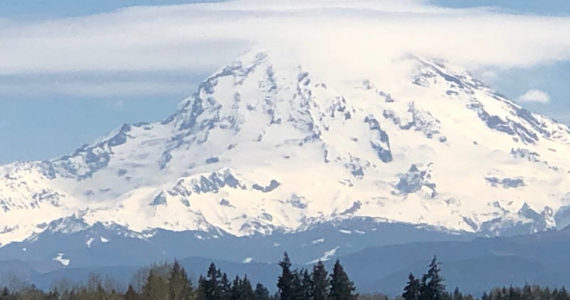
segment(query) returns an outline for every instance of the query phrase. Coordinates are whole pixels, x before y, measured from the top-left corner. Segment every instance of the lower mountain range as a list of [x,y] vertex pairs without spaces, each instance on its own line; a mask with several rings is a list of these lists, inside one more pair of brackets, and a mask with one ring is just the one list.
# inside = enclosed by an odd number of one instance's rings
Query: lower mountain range
[[[343,264],[360,292],[381,292],[392,296],[399,295],[409,273],[412,272],[418,276],[423,274],[431,258],[436,254],[441,264],[446,286],[450,289],[460,287],[462,291],[480,296],[484,292],[498,286],[521,285],[528,283],[554,287],[560,287],[570,282],[570,256],[570,227],[557,231],[551,231],[519,236],[492,238],[476,238],[468,240],[418,242],[365,248],[349,254],[336,256]],[[133,282],[133,277],[143,265],[142,256],[161,249],[148,246],[137,248],[141,256],[129,259],[129,255],[113,253],[117,249],[99,249],[93,247],[91,265],[64,268],[48,261],[24,262],[20,260],[9,260],[0,262],[0,266],[5,280],[16,277],[46,289],[63,282],[69,284],[83,282],[92,274],[107,276],[123,287]],[[260,282],[275,291],[275,280],[280,271],[276,258],[274,263],[249,261],[238,262],[230,260],[180,256],[179,260],[189,272],[194,280],[207,269],[208,265],[213,262],[231,277],[246,274],[254,282]],[[303,249],[296,249],[295,255],[291,255],[294,264],[301,268],[310,267],[310,263],[303,262]],[[233,242],[229,245],[216,245],[224,250],[219,253],[232,252],[242,246]],[[149,257],[145,265],[150,265],[150,259],[161,262],[159,253],[154,253],[155,257]],[[175,237],[172,237],[173,247],[185,248],[187,245],[175,243]],[[398,238],[386,236],[386,242],[396,242]],[[434,236],[426,235],[423,231],[422,236],[427,239]],[[333,262],[329,260],[327,264],[330,269]],[[297,236],[298,241],[302,241],[303,236]],[[107,264],[102,261],[110,259]],[[135,247],[140,245],[128,245]]]

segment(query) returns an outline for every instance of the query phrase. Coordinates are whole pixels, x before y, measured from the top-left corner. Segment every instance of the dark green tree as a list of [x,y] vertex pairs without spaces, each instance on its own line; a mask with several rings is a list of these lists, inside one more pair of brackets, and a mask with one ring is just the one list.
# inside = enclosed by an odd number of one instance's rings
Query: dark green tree
[[232,300],[236,300],[240,299],[240,290],[241,280],[237,274],[234,280],[233,280],[231,288],[231,292],[230,299]]
[[279,291],[279,295],[281,300],[295,300],[294,296],[295,292],[294,282],[296,276],[291,269],[291,261],[287,253],[285,251],[283,260],[278,263],[282,270],[282,272],[278,279],[277,286]]
[[255,297],[254,299],[257,300],[268,300],[270,299],[270,295],[269,291],[263,284],[259,283],[257,283],[254,293]]
[[60,295],[57,291],[53,290],[51,291],[49,291],[45,296],[44,300],[57,300],[61,299],[60,296]]
[[244,277],[241,281],[240,288],[240,292],[241,300],[255,300],[255,294],[250,281],[247,276],[248,275],[244,275]]
[[570,298],[566,289],[565,288],[565,287],[560,288],[562,289],[557,290],[553,297],[554,299],[555,300],[565,300],[570,299]]
[[196,292],[196,299],[199,300],[204,300],[206,296],[206,292],[205,290],[207,285],[206,278],[202,275],[200,275],[198,279],[198,286]]
[[291,295],[291,299],[300,300],[305,300],[305,292],[302,279],[303,281],[302,271],[295,270],[293,273],[293,278],[291,286],[292,293]]
[[4,287],[0,296],[0,299],[4,300],[5,299],[7,300],[11,298],[11,294],[8,288],[6,287]]
[[222,292],[221,283],[222,275],[220,270],[216,268],[215,264],[211,263],[209,267],[207,272],[206,277],[201,276],[199,280],[198,299],[203,300],[222,300]]
[[404,291],[402,295],[402,297],[406,300],[419,300],[420,294],[420,280],[415,278],[415,277],[411,272],[408,277],[408,281],[406,286],[404,287]]
[[143,299],[147,300],[162,299],[168,299],[168,285],[166,280],[155,271],[156,270],[151,269],[148,275],[145,283],[142,289],[142,293]]
[[451,296],[451,300],[463,300],[464,296],[463,295],[460,291],[458,287],[456,287],[452,295]]
[[242,280],[239,276],[236,276],[232,283],[230,295],[230,300],[255,300],[255,295],[250,282],[246,274]]
[[222,300],[229,300],[231,296],[231,288],[232,288],[230,280],[228,278],[226,273],[222,273],[219,286],[221,297]]
[[0,295],[0,300],[9,300],[16,299],[17,296],[12,294],[8,288],[6,287],[4,287]]
[[135,291],[132,285],[129,285],[126,293],[125,294],[125,300],[136,300],[138,299],[138,295]]
[[331,283],[329,295],[329,299],[340,300],[346,300],[357,299],[357,294],[355,294],[355,287],[353,282],[349,279],[348,275],[344,270],[338,259],[334,266],[330,281]]
[[182,268],[178,262],[179,261],[175,261],[171,269],[168,280],[169,290],[169,300],[189,300],[192,296],[193,290],[191,284],[185,271],[183,267]]
[[533,294],[532,287],[527,283],[523,286],[521,298],[523,300],[529,300],[533,299]]
[[320,261],[313,267],[313,271],[311,275],[312,279],[313,287],[312,295],[314,300],[326,300],[328,296],[329,290],[330,282],[328,278],[328,274],[322,261]]
[[312,279],[310,274],[307,269],[302,269],[299,273],[300,281],[301,279],[300,289],[299,293],[302,295],[303,299],[313,299],[313,292],[314,288]]
[[420,300],[441,300],[445,298],[446,294],[444,282],[443,278],[441,275],[441,270],[438,263],[437,259],[438,258],[434,256],[429,266],[428,272],[423,276],[420,289]]

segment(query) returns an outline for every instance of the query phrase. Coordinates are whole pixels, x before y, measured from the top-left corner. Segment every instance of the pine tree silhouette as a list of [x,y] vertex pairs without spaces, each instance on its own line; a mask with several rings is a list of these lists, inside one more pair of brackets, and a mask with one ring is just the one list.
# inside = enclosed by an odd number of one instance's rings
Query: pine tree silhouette
[[350,280],[347,274],[338,260],[337,260],[334,266],[330,281],[331,283],[329,297],[330,299],[339,300],[346,300],[357,299],[357,294],[354,293],[355,289],[354,283]]

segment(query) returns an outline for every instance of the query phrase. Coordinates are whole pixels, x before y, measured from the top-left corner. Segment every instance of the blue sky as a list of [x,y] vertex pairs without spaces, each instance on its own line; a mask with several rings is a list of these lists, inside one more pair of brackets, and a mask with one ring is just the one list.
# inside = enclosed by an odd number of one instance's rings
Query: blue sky
[[[202,2],[215,2],[220,0],[123,0],[119,1],[115,0],[60,0],[56,1],[34,0],[4,0],[0,2],[0,16],[12,18],[63,17],[84,15],[108,12],[117,9],[131,6],[144,5],[165,5],[180,4]],[[548,0],[544,1],[532,0],[433,0],[432,3],[440,6],[458,8],[479,7],[484,6],[495,7],[508,12],[526,14],[557,15],[568,15],[570,12],[570,1],[564,0]]]
[[433,3],[447,7],[459,8],[478,7],[484,6],[495,7],[501,10],[512,13],[523,14],[556,15],[559,16],[568,16],[570,12],[570,1],[564,0],[546,0],[542,1],[534,0],[434,0]]
[[[12,18],[48,18],[78,16],[101,13],[107,12],[125,7],[147,5],[170,5],[191,3],[200,2],[207,2],[207,0],[119,0],[60,0],[54,1],[38,0],[4,0],[0,2],[0,16]],[[216,2],[214,0],[208,2]]]
[[[17,61],[12,65],[8,62],[4,72],[0,72],[0,147],[0,163],[21,160],[47,159],[71,152],[83,144],[92,142],[124,123],[160,120],[173,113],[178,102],[192,93],[199,81],[245,49],[244,43],[224,44],[231,42],[206,39],[199,46],[183,40],[173,39],[172,43],[177,45],[184,44],[180,49],[163,55],[175,56],[181,51],[201,51],[209,54],[196,60],[185,56],[179,62],[184,67],[168,66],[148,69],[138,65],[125,67],[98,69],[96,64],[79,70],[70,69],[64,61],[58,63],[57,56],[48,57],[51,48],[23,49],[37,56],[38,64],[20,68]],[[549,61],[543,58],[534,64],[518,59],[501,65],[500,56],[498,66],[483,62],[476,68],[483,80],[510,98],[515,100],[529,90],[536,89],[546,92],[551,100],[547,103],[527,102],[521,104],[535,111],[546,114],[570,125],[570,61],[566,59]],[[72,16],[72,24],[96,22],[97,18],[89,19],[90,15],[112,12],[123,7],[139,5],[153,5],[180,4],[194,2],[186,0],[146,0],[142,1],[90,0],[64,0],[54,1],[32,0],[2,0],[0,4],[0,25],[4,22],[18,31],[20,26],[32,24],[49,24],[50,20],[66,20]],[[567,19],[570,14],[570,1],[562,0],[537,1],[495,0],[438,0],[430,2],[441,7],[462,8],[488,6],[503,13],[522,15],[554,16],[560,19]],[[101,59],[102,63],[112,64],[113,60]],[[157,59],[155,63],[159,67],[163,60]],[[29,32],[43,30],[42,26]],[[156,53],[145,53],[150,56]],[[79,49],[83,52],[89,49]]]

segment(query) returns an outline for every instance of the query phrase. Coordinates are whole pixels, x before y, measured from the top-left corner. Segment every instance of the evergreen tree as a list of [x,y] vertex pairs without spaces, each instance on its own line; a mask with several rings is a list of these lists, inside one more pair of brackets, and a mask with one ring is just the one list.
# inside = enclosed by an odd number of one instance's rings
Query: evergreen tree
[[219,286],[221,298],[223,300],[229,300],[231,296],[231,283],[228,278],[226,273],[223,273],[221,278],[220,280],[220,284]]
[[428,272],[422,278],[420,290],[420,300],[440,300],[444,299],[446,294],[445,290],[445,286],[443,283],[443,279],[440,274],[441,270],[437,261],[437,257],[434,256],[429,266]]
[[357,299],[357,295],[354,293],[355,289],[354,283],[350,280],[347,274],[338,260],[337,260],[334,266],[330,281],[331,281],[330,291],[329,298],[333,300],[346,300]]
[[192,295],[192,287],[187,275],[183,267],[182,268],[178,262],[179,261],[175,261],[172,267],[169,277],[168,281],[169,289],[169,300],[189,300]]
[[313,299],[313,292],[314,288],[313,283],[311,276],[308,271],[309,270],[303,269],[299,274],[301,282],[300,287],[300,294],[302,295],[303,299]]
[[313,285],[312,296],[314,300],[326,300],[328,296],[330,283],[328,279],[328,274],[322,261],[320,261],[313,267],[313,271],[311,277]]
[[168,285],[166,280],[161,276],[157,274],[155,270],[151,269],[148,275],[144,286],[142,291],[143,299],[147,300],[164,299],[168,299]]
[[216,268],[215,264],[211,263],[208,269],[206,277],[200,276],[199,282],[198,295],[198,299],[203,300],[222,300],[222,292],[221,283],[222,275],[220,270]]
[[254,299],[257,300],[269,300],[270,298],[270,294],[268,289],[260,283],[257,283],[254,293],[255,297]]
[[522,290],[521,300],[529,300],[533,299],[532,287],[527,283],[528,284],[525,284]]
[[565,287],[562,287],[556,294],[554,297],[554,300],[564,300],[569,299],[569,296]]
[[289,299],[301,300],[305,300],[304,295],[305,297],[305,292],[302,280],[302,271],[300,272],[296,270],[294,272],[293,270],[293,275],[291,283],[291,298]]
[[198,285],[196,293],[196,296],[197,300],[205,300],[206,298],[206,294],[205,289],[207,285],[205,277],[202,275],[200,275],[198,281]]
[[233,281],[231,289],[231,294],[230,299],[232,300],[236,300],[240,299],[240,295],[241,281],[239,277],[239,276],[236,275],[235,279]]
[[246,274],[242,280],[239,276],[236,276],[232,283],[230,295],[230,300],[255,300],[255,295],[250,282]]
[[279,295],[281,300],[294,300],[294,288],[293,284],[296,276],[291,270],[291,262],[289,258],[287,253],[285,251],[284,258],[279,263],[279,265],[282,269],[282,273],[278,279],[277,286],[279,291]]
[[415,277],[411,272],[408,277],[408,282],[404,289],[402,296],[405,300],[418,300],[420,297],[420,280],[415,278]]
[[125,300],[137,300],[138,298],[138,296],[134,289],[132,285],[129,285],[127,291],[125,295]]
[[15,296],[13,297],[11,293],[7,287],[4,287],[0,295],[0,300],[10,300],[15,298]]
[[458,287],[456,287],[451,298],[451,300],[463,300],[463,296],[461,292],[460,292]]
[[251,283],[248,278],[245,274],[243,280],[241,280],[240,289],[240,299],[243,300],[255,300],[255,294],[252,287]]
[[57,291],[53,290],[46,295],[44,300],[57,300],[61,299],[60,296],[60,295]]
[[521,297],[519,296],[517,291],[514,287],[510,286],[509,289],[509,299],[516,300],[517,300]]

